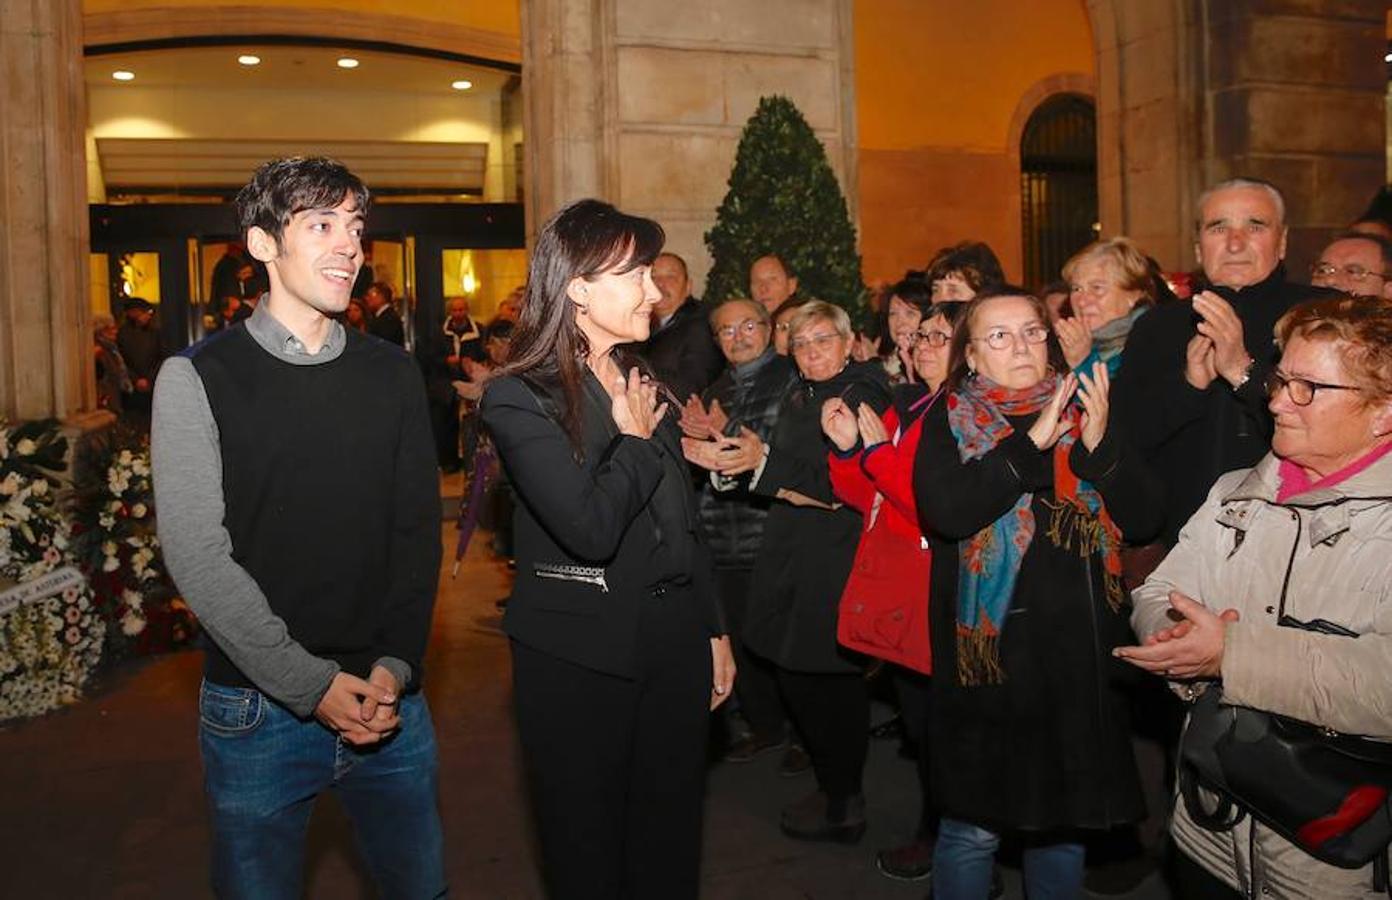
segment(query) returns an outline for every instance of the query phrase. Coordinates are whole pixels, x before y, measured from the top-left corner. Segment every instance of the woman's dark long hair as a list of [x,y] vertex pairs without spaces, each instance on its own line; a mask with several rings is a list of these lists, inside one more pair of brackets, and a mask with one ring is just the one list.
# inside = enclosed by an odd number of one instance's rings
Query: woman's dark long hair
[[543,227],[531,256],[526,290],[510,349],[510,361],[503,374],[523,375],[548,386],[559,386],[563,398],[562,425],[578,460],[582,455],[582,391],[589,345],[576,320],[577,308],[567,295],[567,288],[576,277],[589,281],[606,271],[621,274],[652,263],[663,247],[665,234],[660,224],[645,218],[628,215],[599,200],[583,199],[563,207]]

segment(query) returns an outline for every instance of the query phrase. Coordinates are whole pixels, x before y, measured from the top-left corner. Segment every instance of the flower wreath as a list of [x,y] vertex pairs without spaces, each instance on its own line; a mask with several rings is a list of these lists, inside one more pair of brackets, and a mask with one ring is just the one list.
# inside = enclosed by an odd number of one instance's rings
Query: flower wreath
[[[84,579],[72,579],[59,592],[19,602],[0,612],[0,721],[40,715],[78,700],[91,672],[100,662],[107,629],[105,620],[94,607],[92,591]],[[0,586],[32,583],[73,564],[68,523],[60,513],[55,494],[68,445],[55,420],[44,420],[13,427],[0,421]]]

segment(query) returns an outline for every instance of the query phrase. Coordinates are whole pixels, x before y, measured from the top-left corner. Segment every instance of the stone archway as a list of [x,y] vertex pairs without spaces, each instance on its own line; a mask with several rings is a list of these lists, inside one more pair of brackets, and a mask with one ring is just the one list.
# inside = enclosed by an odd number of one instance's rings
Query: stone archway
[[326,16],[324,8],[276,6],[218,6],[178,8],[151,8],[83,15],[83,44],[88,47],[196,37],[270,35],[372,42],[476,57],[481,60],[520,64],[522,57],[521,40],[497,33],[456,24],[382,13],[355,13],[350,16]]
[[[1073,94],[1085,96],[1096,102],[1096,83],[1093,76],[1082,73],[1056,73],[1039,80],[1029,87],[1021,96],[1014,111],[1008,128],[1006,149],[1009,159],[1009,169],[1018,176],[1021,169],[1021,141],[1030,118],[1049,98],[1062,94]],[[1025,236],[1022,225],[1023,207],[1021,193],[1017,190],[1010,195],[1009,206],[1009,217],[1014,226],[1019,246],[1021,260],[1025,259],[1024,246]]]

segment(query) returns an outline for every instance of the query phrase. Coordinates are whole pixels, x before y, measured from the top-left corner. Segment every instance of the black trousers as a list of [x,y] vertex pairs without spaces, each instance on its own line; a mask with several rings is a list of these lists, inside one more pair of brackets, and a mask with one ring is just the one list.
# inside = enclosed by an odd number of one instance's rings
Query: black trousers
[[931,677],[898,665],[892,666],[894,687],[899,700],[902,723],[915,748],[922,802],[918,838],[928,838],[937,832],[939,816],[932,798],[931,787],[929,745],[929,730],[931,726]]
[[735,695],[740,711],[756,736],[764,740],[781,741],[786,731],[787,717],[779,692],[774,666],[765,659],[748,651],[739,637],[742,633],[748,605],[748,592],[752,569],[721,569],[715,571],[737,669]]
[[778,680],[789,709],[806,743],[819,788],[827,794],[831,818],[839,818],[847,798],[862,793],[862,777],[868,751],[869,707],[868,685],[860,673],[844,674],[800,673],[778,668]]
[[712,673],[710,640],[695,618],[689,594],[670,591],[665,597],[646,600],[639,624],[640,674],[635,680],[599,673],[512,641],[514,694],[518,724],[538,828],[549,897],[603,900],[677,900],[697,897],[706,746]]

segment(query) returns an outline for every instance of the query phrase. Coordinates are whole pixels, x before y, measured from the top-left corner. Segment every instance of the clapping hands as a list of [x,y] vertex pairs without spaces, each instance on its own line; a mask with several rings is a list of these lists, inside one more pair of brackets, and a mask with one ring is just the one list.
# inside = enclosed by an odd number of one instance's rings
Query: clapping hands
[[614,381],[609,390],[612,402],[611,413],[621,433],[646,439],[650,438],[668,409],[667,403],[658,403],[658,383],[641,374],[636,367],[630,370],[626,379],[620,375]]

